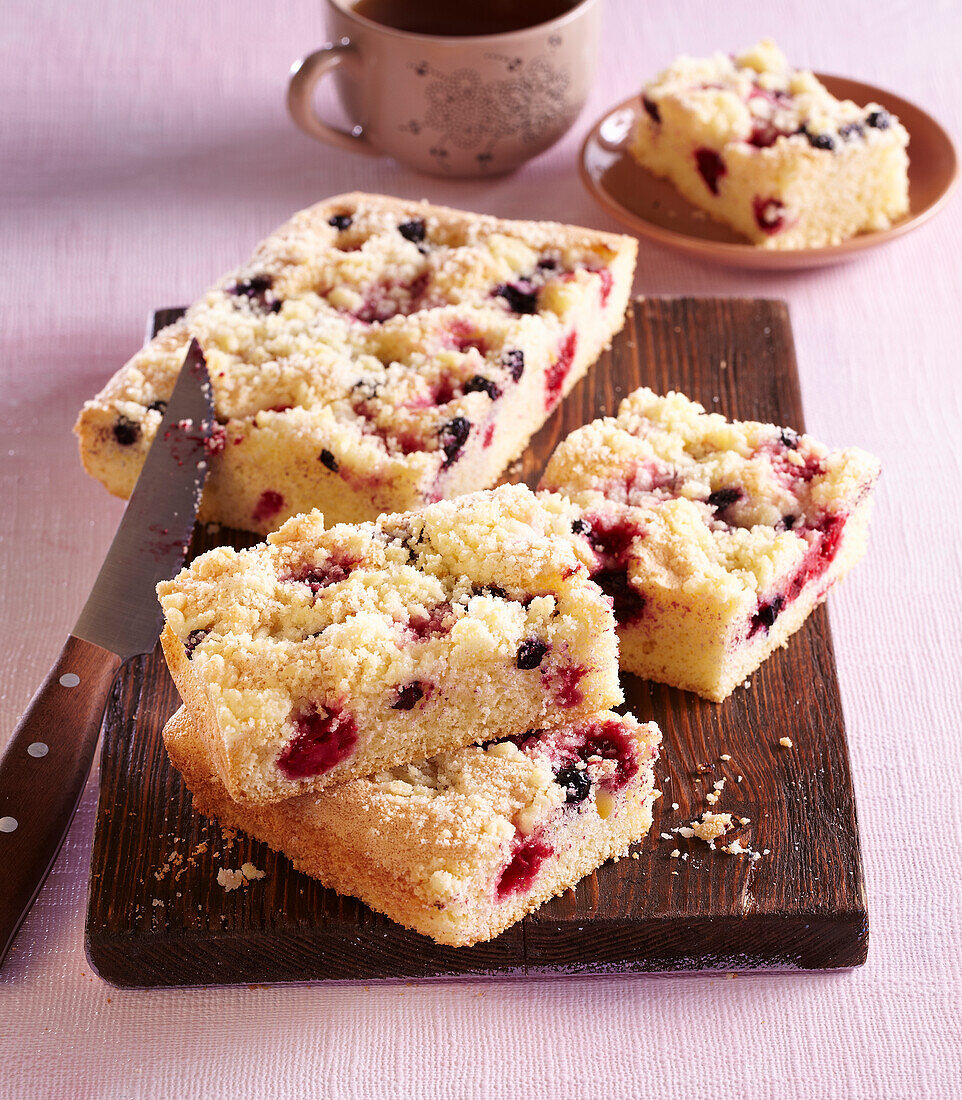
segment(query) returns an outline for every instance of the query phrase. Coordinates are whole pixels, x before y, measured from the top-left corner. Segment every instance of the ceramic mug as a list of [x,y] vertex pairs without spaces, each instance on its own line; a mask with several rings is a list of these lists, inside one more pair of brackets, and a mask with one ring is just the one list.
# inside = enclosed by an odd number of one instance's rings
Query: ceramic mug
[[[371,154],[386,154],[413,168],[438,176],[477,176],[507,173],[549,147],[570,128],[584,105],[594,75],[601,24],[601,0],[580,0],[560,15],[541,24],[501,34],[451,37],[402,31],[370,20],[353,9],[351,0],[326,0],[331,42],[296,63],[291,72],[287,103],[294,121],[309,135],[338,147]],[[333,71],[346,115],[356,123],[349,133],[319,119],[311,99],[318,81]]]

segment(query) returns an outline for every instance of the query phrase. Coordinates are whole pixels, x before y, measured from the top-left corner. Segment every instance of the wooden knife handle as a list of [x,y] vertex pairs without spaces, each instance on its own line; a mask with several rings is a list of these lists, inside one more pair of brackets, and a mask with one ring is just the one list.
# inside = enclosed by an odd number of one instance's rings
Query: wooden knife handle
[[22,717],[0,761],[0,961],[1,965],[21,924],[34,901],[60,849],[79,802],[93,760],[108,695],[123,659],[110,651],[70,635],[51,670]]

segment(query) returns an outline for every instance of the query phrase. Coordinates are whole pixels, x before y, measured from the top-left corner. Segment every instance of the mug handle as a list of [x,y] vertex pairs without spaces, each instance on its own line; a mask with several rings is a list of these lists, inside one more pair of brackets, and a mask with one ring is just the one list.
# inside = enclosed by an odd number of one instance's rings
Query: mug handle
[[292,66],[287,95],[287,108],[294,122],[310,136],[338,147],[367,154],[376,152],[360,126],[355,127],[354,132],[348,132],[327,124],[318,117],[313,104],[313,93],[317,84],[324,75],[343,65],[356,69],[359,64],[358,54],[349,40],[345,38],[338,43],[328,44],[301,59]]

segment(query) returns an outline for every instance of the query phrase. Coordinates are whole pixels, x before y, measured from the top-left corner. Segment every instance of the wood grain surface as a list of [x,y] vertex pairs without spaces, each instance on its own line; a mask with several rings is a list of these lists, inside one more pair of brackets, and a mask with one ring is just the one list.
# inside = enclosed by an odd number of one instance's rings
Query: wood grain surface
[[[180,703],[159,651],[130,664],[116,686],[105,720],[100,797],[89,890],[86,941],[89,960],[106,980],[127,987],[548,973],[597,973],[709,969],[834,968],[858,965],[867,957],[868,931],[854,799],[828,617],[822,606],[783,650],[722,705],[625,674],[626,703],[641,720],[656,719],[664,733],[654,827],[630,858],[610,863],[488,944],[458,949],[442,947],[295,872],[284,858],[242,835],[233,837],[192,812],[190,796],[165,757],[160,729]],[[617,407],[618,400],[642,383],[662,392],[676,388],[726,415],[804,428],[790,325],[785,304],[772,300],[683,298],[636,301],[620,336],[539,433],[513,477],[534,484],[554,446],[572,429]],[[660,834],[709,810],[704,796],[721,777],[727,784],[715,809],[751,819],[738,835],[742,843],[770,853],[757,861],[710,850],[702,843],[660,839]],[[247,861],[266,871],[266,878],[229,893],[216,883],[219,868],[237,869]],[[197,532],[196,553],[225,539]],[[685,860],[669,857],[676,846],[691,855]]]

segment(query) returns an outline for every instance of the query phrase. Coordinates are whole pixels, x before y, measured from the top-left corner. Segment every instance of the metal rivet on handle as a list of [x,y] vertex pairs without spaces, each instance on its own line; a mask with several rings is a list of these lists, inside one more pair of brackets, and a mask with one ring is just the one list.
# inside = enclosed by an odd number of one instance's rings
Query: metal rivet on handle
[[80,682],[79,676],[73,673],[66,673],[59,678],[59,682],[63,687],[70,688],[78,686]]
[[13,833],[18,827],[18,823],[17,819],[9,816],[0,818],[0,832],[7,833]]
[[46,756],[49,751],[49,747],[46,743],[40,742],[34,742],[28,746],[27,751],[28,755],[38,759]]

